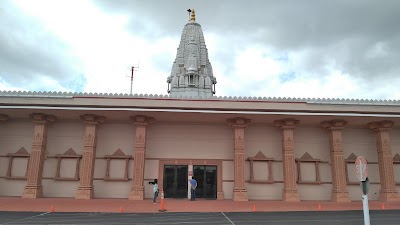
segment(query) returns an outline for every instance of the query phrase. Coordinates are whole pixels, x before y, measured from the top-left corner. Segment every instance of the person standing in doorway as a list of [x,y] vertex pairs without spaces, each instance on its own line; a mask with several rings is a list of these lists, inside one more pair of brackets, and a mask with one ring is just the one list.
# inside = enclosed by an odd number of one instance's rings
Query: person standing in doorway
[[197,183],[196,179],[193,176],[191,180],[190,179],[191,191],[191,201],[195,201],[196,197],[196,193]]
[[154,182],[149,182],[149,184],[153,184],[153,191],[154,195],[153,199],[153,203],[156,204],[156,200],[158,196],[159,191],[158,188],[158,184],[157,179],[154,179]]

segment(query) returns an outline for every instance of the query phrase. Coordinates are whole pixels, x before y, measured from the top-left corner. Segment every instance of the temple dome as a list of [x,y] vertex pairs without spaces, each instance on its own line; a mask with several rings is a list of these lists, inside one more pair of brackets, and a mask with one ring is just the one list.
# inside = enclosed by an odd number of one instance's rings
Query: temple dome
[[171,73],[167,80],[168,86],[168,92],[172,97],[183,96],[213,96],[215,93],[215,89],[216,79],[213,75],[212,67],[208,57],[208,50],[207,50],[201,25],[195,22],[195,17],[194,10],[191,10],[190,21],[185,26],[182,32],[180,43],[177,50],[177,54],[172,66]]

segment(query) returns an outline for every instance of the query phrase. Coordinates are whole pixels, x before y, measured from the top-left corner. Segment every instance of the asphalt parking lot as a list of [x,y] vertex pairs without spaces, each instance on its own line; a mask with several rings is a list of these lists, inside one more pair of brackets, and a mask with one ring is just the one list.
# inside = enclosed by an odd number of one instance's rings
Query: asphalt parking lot
[[[281,225],[315,225],[319,224],[328,225],[364,225],[363,211],[330,211],[328,212],[253,212],[241,213],[237,212],[194,213],[114,213],[51,213],[47,212],[43,213],[31,212],[0,212],[0,224],[97,224],[128,224],[141,225],[146,224],[161,225],[184,224],[225,224],[229,225],[236,224],[252,224]],[[399,224],[400,218],[400,210],[389,210],[387,211],[370,211],[371,224],[390,225]]]

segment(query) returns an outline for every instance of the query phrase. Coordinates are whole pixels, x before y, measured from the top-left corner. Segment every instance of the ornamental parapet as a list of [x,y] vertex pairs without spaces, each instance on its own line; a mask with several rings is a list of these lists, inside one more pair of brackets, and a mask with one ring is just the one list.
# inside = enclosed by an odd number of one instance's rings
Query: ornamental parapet
[[384,100],[360,99],[318,98],[314,98],[268,97],[246,96],[191,96],[181,95],[173,97],[168,95],[156,94],[143,94],[109,93],[75,92],[63,92],[29,91],[0,91],[0,97],[20,97],[27,98],[31,97],[36,98],[63,98],[86,97],[115,98],[137,98],[160,99],[177,99],[200,100],[213,100],[236,101],[244,101],[279,102],[292,102],[314,104],[328,104],[351,105],[386,105],[400,106],[400,100]]

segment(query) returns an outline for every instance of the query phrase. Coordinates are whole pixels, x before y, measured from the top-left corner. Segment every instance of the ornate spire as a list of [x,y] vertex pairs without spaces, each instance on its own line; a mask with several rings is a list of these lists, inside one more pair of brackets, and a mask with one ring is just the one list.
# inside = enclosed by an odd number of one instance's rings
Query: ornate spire
[[181,39],[177,52],[176,58],[172,66],[171,75],[167,78],[168,88],[168,92],[172,97],[187,96],[213,96],[215,93],[215,89],[216,79],[213,75],[212,67],[208,57],[208,51],[206,47],[201,25],[195,22],[195,10],[187,10],[190,14],[190,21],[185,26],[182,32]]

